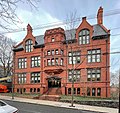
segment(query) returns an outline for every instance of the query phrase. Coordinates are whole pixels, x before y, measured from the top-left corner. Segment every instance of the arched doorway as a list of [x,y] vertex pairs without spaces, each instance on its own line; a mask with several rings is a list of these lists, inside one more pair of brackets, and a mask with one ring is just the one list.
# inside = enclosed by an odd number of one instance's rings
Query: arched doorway
[[48,82],[48,88],[52,88],[61,87],[61,78],[54,76],[47,78]]

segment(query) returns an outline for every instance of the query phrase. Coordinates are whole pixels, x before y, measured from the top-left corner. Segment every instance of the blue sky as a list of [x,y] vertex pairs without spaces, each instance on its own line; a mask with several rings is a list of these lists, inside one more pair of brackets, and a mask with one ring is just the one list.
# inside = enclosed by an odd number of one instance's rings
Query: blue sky
[[[17,26],[11,26],[12,28],[17,29],[21,29],[26,28],[27,24],[30,23],[33,28],[33,35],[36,36],[42,34],[44,34],[45,30],[50,28],[42,29],[40,29],[34,30],[34,28],[42,26],[44,24],[56,22],[65,22],[67,15],[68,15],[72,12],[76,11],[77,13],[76,17],[78,17],[82,18],[82,17],[91,15],[96,16],[97,14],[97,10],[98,10],[100,6],[102,6],[104,10],[104,14],[109,13],[110,13],[114,10],[119,11],[120,9],[120,0],[39,0],[41,1],[37,4],[36,4],[38,8],[37,9],[31,9],[28,5],[24,6],[21,2],[18,6],[18,10],[17,8],[16,12],[18,15],[18,16],[22,22],[23,23],[18,23]],[[120,20],[120,14],[115,14],[117,15],[106,16],[105,15],[103,23],[105,27],[106,25],[106,28],[111,29],[120,27],[120,23],[119,18]],[[119,34],[120,34],[120,29],[115,29],[111,31],[111,52],[114,51],[120,51],[120,35],[114,36],[112,36],[112,35]],[[26,31],[21,31],[23,32],[13,33],[9,33],[5,35],[7,36],[18,42],[22,41],[26,34]],[[120,69],[120,54],[116,54],[118,55],[111,55],[111,68],[112,70],[116,70],[119,66]],[[97,23],[97,21],[96,19],[92,19],[87,21],[92,25],[93,25]],[[82,22],[81,21],[77,23],[79,24],[78,25]],[[60,26],[63,27],[64,29],[64,26]],[[117,9],[119,9],[119,10],[115,10]],[[58,25],[57,27],[59,27]]]

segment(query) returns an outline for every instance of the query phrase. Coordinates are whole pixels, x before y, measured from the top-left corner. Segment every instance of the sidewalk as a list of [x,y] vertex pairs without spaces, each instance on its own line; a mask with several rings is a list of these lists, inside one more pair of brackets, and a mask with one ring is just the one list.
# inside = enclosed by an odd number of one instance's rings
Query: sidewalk
[[41,100],[30,99],[17,97],[13,97],[15,98],[13,99],[9,96],[1,96],[0,94],[0,99],[8,100],[22,102],[30,103],[37,104],[48,105],[58,107],[62,107],[76,109],[84,110],[93,111],[101,112],[108,113],[118,113],[118,109],[113,108],[101,107],[94,106],[84,105],[74,104],[75,107],[68,107],[72,104],[68,103],[65,103],[53,101]]

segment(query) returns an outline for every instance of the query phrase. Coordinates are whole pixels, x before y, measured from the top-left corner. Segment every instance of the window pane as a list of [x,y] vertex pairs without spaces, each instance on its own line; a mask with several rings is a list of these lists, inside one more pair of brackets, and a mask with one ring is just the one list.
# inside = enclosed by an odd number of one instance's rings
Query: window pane
[[85,30],[83,30],[83,35],[85,35]]
[[98,52],[96,53],[100,53],[100,49],[96,50]]
[[73,58],[69,57],[69,64],[72,64],[72,59]]
[[57,55],[58,53],[58,49],[54,52],[56,52]]
[[93,88],[92,91],[92,96],[95,96],[95,88]]
[[52,50],[52,55],[54,55],[54,50]]
[[88,38],[86,40],[87,42],[85,43],[89,44],[89,36],[85,37]]
[[97,91],[97,96],[101,96],[101,88],[98,88]]
[[69,52],[69,56],[72,56],[72,54],[73,53]]
[[90,88],[87,88],[87,96],[90,96]]
[[92,54],[95,54],[95,50],[92,50]]
[[52,38],[52,42],[56,41],[54,40],[56,39]]
[[79,37],[79,44],[82,44],[82,37]]
[[88,54],[91,54],[92,53],[90,49],[88,52]]
[[88,62],[91,62],[91,55],[88,55]]

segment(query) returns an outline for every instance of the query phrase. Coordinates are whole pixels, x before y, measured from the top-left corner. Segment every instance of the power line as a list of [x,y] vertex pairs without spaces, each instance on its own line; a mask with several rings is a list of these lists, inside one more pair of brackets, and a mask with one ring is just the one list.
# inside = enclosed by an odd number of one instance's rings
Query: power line
[[110,49],[120,49],[120,46],[116,47],[113,48],[113,47]]
[[116,27],[114,28],[109,29],[112,30],[120,29],[120,27]]
[[112,34],[114,35],[110,35],[113,36],[119,36],[120,34]]
[[[39,25],[33,28],[34,30],[47,28],[57,26],[66,25],[70,23],[75,22],[81,21],[81,20],[80,16],[79,18],[76,18],[75,20],[67,22],[56,22],[50,23]],[[117,9],[108,11],[106,12],[108,13],[104,14],[104,17],[114,15],[120,14],[120,9]],[[27,30],[24,28],[20,28],[22,29],[13,29],[13,31],[11,31],[0,33],[2,34],[13,33],[25,31]],[[89,19],[95,19],[96,17],[97,16],[89,15],[87,16],[89,21]],[[115,29],[116,29],[116,28],[115,27]]]
[[117,52],[111,52],[108,54],[120,54],[120,51],[115,51]]

